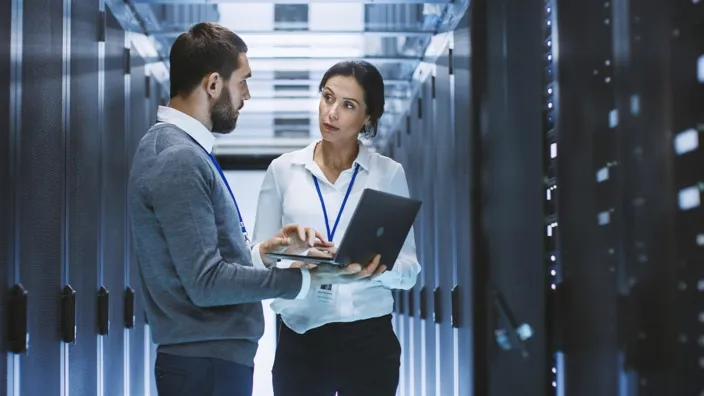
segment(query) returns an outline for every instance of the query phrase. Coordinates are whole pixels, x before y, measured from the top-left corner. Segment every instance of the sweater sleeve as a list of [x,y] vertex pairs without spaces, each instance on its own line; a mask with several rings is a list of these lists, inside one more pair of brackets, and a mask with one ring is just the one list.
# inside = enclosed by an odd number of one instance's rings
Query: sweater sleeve
[[294,299],[301,290],[303,278],[300,269],[263,269],[224,260],[219,250],[218,235],[211,193],[215,185],[215,173],[205,158],[193,148],[188,146],[174,146],[158,154],[154,170],[156,175],[149,192],[151,204],[158,220],[177,273],[189,297],[196,306],[207,307],[255,302],[272,298]]

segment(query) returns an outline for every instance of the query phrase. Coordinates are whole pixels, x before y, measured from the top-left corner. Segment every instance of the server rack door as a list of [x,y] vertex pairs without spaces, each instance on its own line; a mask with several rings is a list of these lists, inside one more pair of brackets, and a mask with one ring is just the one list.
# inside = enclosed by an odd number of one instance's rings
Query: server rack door
[[14,231],[12,217],[14,213],[12,206],[14,188],[11,177],[13,156],[11,152],[11,138],[14,134],[14,130],[11,130],[10,113],[11,60],[10,55],[11,31],[12,25],[11,21],[12,1],[6,1],[0,4],[0,324],[3,336],[0,340],[0,389],[3,393],[7,388],[8,339],[7,339],[8,313],[6,309],[8,290],[15,280],[10,277],[10,266],[14,264],[12,258],[14,249],[11,249],[11,235]]
[[[564,330],[564,393],[572,396],[591,395],[616,395],[620,392],[621,370],[619,338],[616,322],[618,311],[619,256],[623,253],[620,248],[622,205],[619,198],[620,181],[610,178],[603,183],[599,175],[600,169],[615,159],[617,133],[612,129],[616,120],[612,75],[612,65],[604,62],[613,56],[612,39],[613,27],[604,23],[604,19],[610,20],[613,10],[603,4],[557,1],[554,5],[557,21],[558,38],[553,44],[559,52],[556,63],[558,95],[556,127],[559,150],[557,154],[557,182],[559,194],[558,205],[560,253],[564,276],[561,286],[564,291],[559,296],[562,303],[561,311]],[[610,173],[613,177],[621,171],[610,169]],[[555,40],[555,35],[545,40]]]
[[424,319],[425,356],[423,362],[422,378],[425,382],[425,395],[436,395],[436,381],[439,381],[436,368],[436,341],[437,335],[435,322],[434,291],[438,284],[436,278],[436,260],[435,231],[438,226],[434,193],[436,187],[435,168],[436,149],[434,143],[436,136],[436,117],[435,113],[436,105],[436,78],[433,74],[426,82],[426,89],[431,91],[432,100],[427,102],[424,106],[424,134],[434,137],[422,146],[422,155],[423,169],[422,173],[423,191],[421,212],[423,227],[421,231],[423,248],[423,256],[421,260],[424,293],[421,298],[421,302],[425,308]]
[[56,395],[61,394],[64,351],[60,339],[61,313],[60,297],[64,267],[65,163],[63,114],[66,96],[63,71],[64,8],[61,1],[39,0],[23,4],[21,133],[19,137],[18,180],[19,199],[17,203],[19,239],[20,280],[29,292],[28,309],[29,352],[20,357],[20,393],[30,395]]
[[[409,316],[408,331],[409,347],[408,353],[409,374],[411,378],[407,390],[407,395],[421,395],[422,380],[421,375],[422,366],[421,362],[423,348],[422,330],[423,322],[419,315],[420,291],[423,281],[421,272],[414,287],[408,291],[408,307],[407,311]],[[423,104],[427,99],[423,81],[420,86],[418,97],[412,105],[414,109],[406,139],[407,145],[406,173],[411,197],[419,200],[422,196],[422,168],[423,164],[421,160],[422,154],[418,151],[422,150],[423,126]],[[414,231],[416,247],[416,254],[420,263],[422,255],[422,242],[421,237],[422,217],[419,213],[414,224]]]
[[[144,394],[145,366],[145,327],[139,275],[136,257],[131,241],[131,227],[128,227],[125,237],[128,243],[129,248],[127,252],[129,259],[129,275],[126,280],[135,292],[134,308],[135,316],[134,326],[130,333],[130,379],[131,395]],[[147,87],[148,81],[145,76],[145,62],[133,47],[131,53],[130,93],[129,97],[130,105],[130,127],[126,136],[128,140],[127,147],[127,164],[128,174],[131,167],[133,157],[140,140],[149,127],[148,116],[148,111],[149,102],[147,96],[148,92]]]
[[124,302],[126,297],[125,270],[126,254],[126,196],[127,176],[125,136],[126,132],[125,83],[126,63],[125,34],[112,13],[108,9],[106,18],[104,110],[104,133],[102,141],[102,183],[103,207],[101,240],[102,246],[103,284],[114,296],[110,301],[109,319],[111,324],[109,333],[103,340],[104,395],[124,395],[125,374],[124,367],[125,344],[124,346],[125,322]]
[[[654,103],[644,103],[643,114],[652,106],[661,109],[665,108],[670,124],[669,128],[655,129],[656,133],[663,134],[672,144],[662,144],[666,140],[661,138],[653,142],[654,152],[653,158],[664,157],[668,162],[661,161],[660,167],[672,172],[668,172],[670,189],[664,189],[654,180],[647,179],[658,192],[668,191],[668,197],[662,197],[675,212],[673,229],[668,234],[676,238],[676,265],[672,265],[672,254],[662,261],[661,274],[666,271],[675,272],[666,276],[672,283],[658,278],[661,290],[672,290],[676,280],[677,287],[674,297],[665,309],[674,313],[669,328],[662,332],[672,340],[677,336],[677,345],[674,349],[672,372],[668,389],[673,394],[695,394],[704,390],[704,264],[704,207],[701,202],[704,179],[704,148],[702,144],[704,133],[704,4],[695,1],[689,2],[676,2],[658,3],[659,7],[651,11],[636,8],[632,13],[645,13],[648,20],[663,22],[662,9],[667,3],[669,22],[664,28],[657,28],[658,53],[669,53],[667,82],[658,85],[667,89],[669,94],[655,97]],[[647,381],[652,374],[641,362],[641,379]],[[664,300],[668,295],[661,292],[656,300]],[[641,59],[647,59],[646,48],[642,48]],[[653,246],[654,250],[663,245],[659,239]],[[672,344],[665,344],[660,350],[668,350]],[[663,106],[658,102],[664,98],[668,103]],[[658,395],[656,388],[647,395]],[[653,84],[645,74],[643,81]],[[664,153],[664,146],[673,154]],[[655,226],[661,229],[661,222]]]
[[473,237],[471,228],[470,207],[476,203],[471,201],[470,192],[470,165],[472,160],[470,142],[470,134],[475,132],[470,130],[471,117],[470,94],[470,39],[468,14],[465,14],[454,33],[453,60],[452,58],[454,81],[454,117],[455,121],[454,136],[454,176],[455,211],[453,228],[456,235],[454,248],[456,253],[455,269],[456,283],[456,298],[457,304],[452,319],[457,332],[456,358],[458,395],[469,395],[473,393],[473,363],[471,331],[472,327],[473,285],[471,253]]
[[[505,351],[495,346],[495,354],[490,363],[491,395],[522,394],[528,396],[545,395],[548,373],[545,358],[545,320],[546,272],[544,248],[544,159],[543,154],[544,138],[542,118],[543,105],[543,4],[542,0],[498,0],[487,3],[488,103],[488,133],[484,135],[485,164],[488,175],[485,187],[485,227],[489,252],[490,273],[492,306],[496,319],[491,322],[494,330],[514,331],[522,323],[530,324],[534,336],[525,342],[525,359],[520,345],[514,345],[512,350]],[[505,304],[501,304],[494,292],[503,297]],[[517,323],[507,320],[511,313]],[[508,375],[513,381],[505,381]]]
[[428,370],[427,363],[429,353],[433,353],[433,349],[428,349],[427,340],[427,329],[428,323],[433,321],[428,317],[429,299],[434,285],[427,281],[430,272],[434,277],[434,267],[426,265],[425,256],[433,252],[433,247],[428,245],[425,239],[425,229],[433,225],[427,223],[426,210],[432,203],[425,200],[427,196],[425,189],[427,182],[423,179],[426,175],[427,160],[424,156],[427,146],[432,145],[433,133],[429,126],[432,121],[432,105],[433,101],[432,92],[432,78],[427,75],[419,90],[422,99],[420,103],[416,103],[421,116],[411,133],[411,140],[413,148],[411,159],[413,167],[408,173],[410,177],[409,184],[414,188],[413,196],[423,201],[422,206],[415,225],[417,256],[421,266],[421,272],[414,288],[415,312],[413,345],[414,349],[413,361],[415,378],[414,393],[418,396],[424,395],[428,376],[434,374],[434,370]]
[[99,253],[98,246],[101,195],[100,175],[102,144],[102,127],[99,123],[98,76],[98,29],[97,18],[99,6],[99,0],[72,1],[71,11],[70,100],[70,122],[67,139],[68,143],[66,177],[68,196],[67,206],[68,210],[68,282],[76,291],[76,343],[70,347],[68,372],[70,395],[85,395],[97,393],[97,338],[96,325]]
[[[408,326],[408,304],[406,292],[402,290],[394,290],[393,292],[397,308],[395,317],[396,319],[396,331],[401,347],[401,357],[399,377],[399,385],[398,389],[401,394],[408,394],[408,385],[412,380],[409,374],[409,350],[410,348],[408,334],[409,329]],[[401,129],[396,131],[400,144],[394,152],[394,159],[401,164],[405,168],[408,159],[407,140],[405,140],[406,126],[403,126]]]
[[455,216],[452,204],[455,198],[454,187],[452,153],[454,145],[454,131],[452,131],[450,106],[453,100],[450,83],[449,56],[450,49],[446,48],[436,62],[436,117],[434,132],[436,139],[432,142],[436,150],[436,158],[434,200],[437,216],[435,237],[437,286],[436,297],[440,311],[438,321],[439,341],[437,345],[440,349],[437,355],[440,361],[436,362],[439,385],[437,394],[448,395],[453,394],[454,368],[454,352],[453,333],[450,324],[451,290],[453,286],[453,271],[455,256],[455,247],[453,243],[453,227]]

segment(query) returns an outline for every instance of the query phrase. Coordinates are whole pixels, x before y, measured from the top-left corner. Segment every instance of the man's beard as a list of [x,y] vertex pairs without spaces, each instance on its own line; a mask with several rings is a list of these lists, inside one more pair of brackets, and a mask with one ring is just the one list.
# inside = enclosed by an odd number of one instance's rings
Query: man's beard
[[238,116],[232,102],[229,88],[224,87],[221,94],[215,102],[212,108],[211,113],[212,132],[215,133],[226,134],[231,132],[235,129]]

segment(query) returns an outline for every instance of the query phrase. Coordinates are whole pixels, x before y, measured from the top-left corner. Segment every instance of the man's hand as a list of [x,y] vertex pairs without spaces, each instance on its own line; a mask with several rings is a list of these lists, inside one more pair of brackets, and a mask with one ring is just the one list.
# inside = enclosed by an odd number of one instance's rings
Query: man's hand
[[327,258],[331,258],[335,256],[336,252],[336,247],[332,246],[330,247],[314,247],[312,248],[308,251],[307,256],[314,257]]
[[[311,276],[311,289],[315,288],[321,285],[332,284],[347,284],[359,281],[373,280],[386,270],[386,266],[380,264],[380,255],[376,255],[368,265],[363,268],[360,264],[354,263],[344,267],[324,264],[314,266],[308,265]],[[300,263],[299,267],[306,264]]]
[[295,224],[286,226],[266,242],[262,242],[259,246],[259,253],[265,265],[269,266],[277,260],[266,259],[266,253],[277,253],[300,254],[307,250],[315,247],[326,248],[333,246],[333,244],[327,241],[323,235],[313,228]]

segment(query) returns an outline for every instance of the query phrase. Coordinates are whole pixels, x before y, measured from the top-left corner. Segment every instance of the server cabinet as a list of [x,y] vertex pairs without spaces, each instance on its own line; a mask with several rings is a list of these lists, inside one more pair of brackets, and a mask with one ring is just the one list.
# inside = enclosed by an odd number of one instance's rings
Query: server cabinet
[[105,60],[104,83],[104,133],[102,141],[102,181],[101,252],[103,285],[111,292],[109,316],[110,326],[109,333],[103,338],[103,364],[104,374],[103,391],[106,396],[117,395],[121,396],[130,390],[125,389],[125,348],[129,348],[125,343],[125,328],[131,326],[133,315],[129,308],[133,300],[131,291],[125,281],[127,256],[126,251],[127,216],[126,205],[127,172],[126,123],[126,101],[125,76],[128,71],[127,54],[125,42],[125,34],[113,14],[108,9],[106,18]]
[[564,392],[571,395],[618,395],[623,387],[628,387],[620,341],[619,316],[624,314],[621,294],[629,289],[625,275],[624,258],[628,238],[624,224],[624,166],[620,149],[625,142],[621,140],[623,113],[617,107],[615,88],[622,83],[614,80],[614,58],[619,49],[615,37],[620,29],[610,26],[617,3],[597,4],[558,1],[554,4],[557,24],[557,35],[553,35],[553,45],[559,54],[555,69],[558,93],[556,123],[558,151],[557,166],[558,206],[561,266],[563,280],[558,289],[564,356]]
[[475,203],[475,198],[471,194],[472,177],[471,166],[474,155],[470,135],[475,132],[471,124],[472,111],[470,93],[471,93],[470,38],[469,13],[466,13],[453,33],[452,73],[453,79],[454,140],[452,157],[453,161],[454,187],[453,185],[455,211],[453,228],[454,238],[453,244],[456,256],[454,270],[454,283],[451,291],[451,324],[456,335],[455,353],[456,375],[455,381],[456,385],[455,395],[473,395],[474,359],[472,342],[474,331],[473,310],[474,302],[474,280],[472,255],[475,248],[475,231],[472,226],[471,209]]
[[19,256],[19,276],[16,280],[22,283],[29,293],[27,304],[29,352],[19,357],[20,393],[30,395],[60,395],[66,346],[62,344],[62,323],[70,332],[72,296],[68,292],[62,301],[62,289],[65,285],[66,257],[65,203],[66,199],[65,170],[65,110],[67,92],[65,82],[63,54],[65,33],[64,28],[64,10],[62,2],[40,0],[22,3],[21,84],[21,134],[17,135],[16,152],[17,196],[15,232],[19,239],[15,241]]
[[438,339],[436,343],[436,394],[454,394],[454,351],[453,332],[450,324],[451,314],[451,291],[453,287],[453,273],[456,256],[455,231],[453,226],[455,222],[454,203],[455,198],[454,187],[456,181],[453,161],[454,139],[455,132],[451,109],[454,101],[450,76],[452,72],[450,63],[452,50],[448,47],[443,49],[443,54],[436,60],[436,93],[434,117],[432,132],[434,138],[432,144],[435,150],[435,185],[433,191],[433,205],[435,213],[435,238],[434,249],[436,270],[436,283],[433,291],[434,317]]
[[[423,382],[425,395],[436,395],[436,382],[438,378],[436,366],[438,359],[436,352],[437,329],[434,320],[435,315],[434,292],[437,285],[435,241],[435,230],[437,226],[434,190],[436,186],[435,174],[436,158],[436,151],[432,139],[426,139],[425,143],[419,147],[423,162],[423,169],[416,177],[421,177],[423,188],[421,214],[423,226],[421,233],[423,249],[421,265],[423,269],[421,276],[423,280],[420,295],[421,310],[420,315],[424,325],[424,351],[423,366],[421,381]],[[422,106],[424,118],[423,127],[423,134],[431,137],[435,136],[436,104],[436,79],[434,71],[425,83],[426,96],[430,91],[430,99]]]
[[[130,380],[131,394],[145,394],[145,344],[144,340],[145,328],[140,282],[135,251],[132,245],[131,224],[128,217],[127,227],[125,237],[128,259],[125,282],[135,291],[134,304],[134,325],[129,334],[130,350]],[[127,143],[126,159],[127,163],[126,174],[129,175],[134,154],[141,138],[145,133],[150,125],[148,118],[150,102],[148,96],[150,95],[151,85],[145,74],[145,62],[136,50],[132,47],[130,59],[131,65],[130,69],[129,112],[130,121],[128,130],[125,136]]]
[[[11,92],[11,58],[10,54],[13,22],[11,24],[12,6],[12,1],[5,1],[0,6],[0,325],[2,334],[8,334],[10,323],[9,313],[7,308],[9,288],[14,282],[14,274],[10,276],[11,268],[14,264],[13,256],[14,250],[11,243],[13,231],[13,196],[15,191],[13,183],[14,164],[11,148],[15,133],[14,124],[10,119],[10,115],[14,108],[14,103],[11,108],[11,95],[14,101],[14,96]],[[0,340],[0,389],[7,389],[7,382],[9,345],[6,336]]]
[[[704,3],[693,1],[673,1],[668,4],[669,24],[658,29],[662,33],[659,38],[662,48],[670,50],[669,71],[670,85],[670,90],[664,97],[669,99],[666,114],[670,116],[671,127],[666,130],[674,131],[674,136],[667,136],[673,141],[674,164],[672,168],[674,172],[673,184],[676,191],[670,190],[669,198],[677,202],[672,235],[676,236],[676,265],[663,259],[662,264],[666,269],[675,269],[675,273],[668,279],[676,279],[677,289],[672,301],[675,307],[673,325],[665,334],[677,336],[670,386],[678,394],[695,394],[704,390],[704,265],[704,210],[701,202],[704,189],[704,149],[701,143],[704,139]],[[657,8],[648,13],[648,19],[652,20],[663,13]],[[643,60],[647,55],[644,47],[639,54]],[[669,43],[665,42],[669,30]]]
[[[416,281],[416,285],[407,293],[407,310],[409,318],[409,328],[408,337],[409,341],[408,364],[409,380],[406,395],[422,395],[422,363],[424,347],[423,340],[423,321],[420,314],[421,296],[420,292],[423,287],[424,268],[422,258],[424,249],[421,230],[423,226],[422,214],[418,214],[414,227],[417,257],[421,266],[421,273]],[[415,103],[410,103],[414,113],[409,117],[406,140],[408,144],[406,161],[408,165],[406,173],[412,197],[419,198],[423,196],[423,181],[417,176],[422,174],[423,165],[422,156],[423,139],[428,135],[423,129],[424,117],[423,105],[428,101],[427,92],[424,88],[424,82],[422,82]]]
[[101,202],[101,185],[102,131],[99,94],[99,59],[98,55],[99,25],[99,0],[94,0],[71,1],[70,30],[70,95],[64,100],[69,100],[70,120],[67,135],[66,192],[67,196],[65,225],[68,235],[66,259],[68,263],[67,283],[75,292],[75,341],[68,349],[68,392],[73,395],[96,394],[98,379],[97,331],[99,326],[105,326],[97,320],[107,313],[107,290],[99,291],[98,275]]
[[[478,218],[473,219],[474,279],[476,305],[475,382],[475,395],[545,395],[547,391],[547,374],[545,332],[546,277],[544,243],[545,234],[543,164],[542,82],[543,0],[527,1],[499,0],[475,2],[472,17],[472,64],[473,118],[472,144],[473,162],[472,187],[479,189],[474,195],[473,212]],[[516,331],[522,322],[532,326],[533,337],[522,343]]]
[[[392,293],[394,297],[396,311],[395,320],[395,329],[401,348],[401,358],[399,370],[399,381],[398,392],[401,394],[408,394],[408,384],[411,380],[409,370],[410,357],[409,328],[408,312],[407,301],[407,290],[393,290]],[[408,125],[406,123],[402,128],[396,132],[399,139],[398,144],[394,152],[394,159],[400,163],[405,168],[407,164],[408,150],[404,147],[403,140]]]

